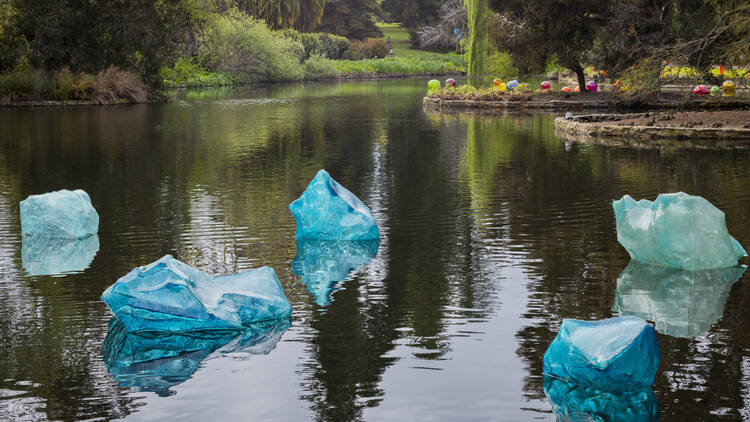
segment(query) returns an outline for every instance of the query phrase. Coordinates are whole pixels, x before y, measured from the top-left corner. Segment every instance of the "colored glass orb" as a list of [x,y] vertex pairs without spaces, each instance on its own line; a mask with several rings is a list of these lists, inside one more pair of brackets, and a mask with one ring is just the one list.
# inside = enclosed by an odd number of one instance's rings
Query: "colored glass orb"
[[497,87],[498,87],[504,82],[500,79],[497,78],[493,80],[493,85]]
[[550,82],[548,81],[542,81],[540,85],[542,90],[549,90],[551,86]]
[[705,95],[709,94],[710,91],[709,90],[705,85],[696,85],[693,90],[693,94],[698,95]]
[[722,85],[723,89],[722,95],[725,96],[734,96],[735,94],[736,87],[734,82],[730,80],[726,80]]
[[580,92],[580,85],[577,85],[574,90],[574,92]]
[[518,87],[518,83],[519,84],[517,80],[510,80],[506,85],[507,90],[510,91]]
[[496,90],[497,89],[502,92],[504,92],[508,89],[507,88],[506,84],[501,82],[500,84],[496,86]]
[[571,92],[571,88],[567,86],[565,86],[560,90],[563,92]]
[[435,91],[439,89],[440,87],[440,83],[438,80],[434,79],[428,82],[428,90],[431,91]]
[[586,88],[589,92],[597,92],[598,90],[598,84],[594,81],[592,80],[587,83]]
[[447,86],[456,87],[456,83],[455,79],[451,78],[447,78],[449,79],[446,79],[445,84]]
[[721,95],[720,94],[722,89],[717,86],[712,86],[710,90],[710,95],[715,96]]

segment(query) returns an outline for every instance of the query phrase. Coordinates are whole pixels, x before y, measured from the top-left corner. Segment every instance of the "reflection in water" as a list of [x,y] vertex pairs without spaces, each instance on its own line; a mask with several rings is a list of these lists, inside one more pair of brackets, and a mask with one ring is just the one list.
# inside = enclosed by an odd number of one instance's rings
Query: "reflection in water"
[[727,297],[731,287],[742,275],[746,268],[742,266],[708,270],[692,271],[643,264],[632,260],[618,277],[613,310],[617,315],[634,315],[655,322],[656,329],[661,333],[677,337],[692,338],[708,330],[722,317]]
[[627,422],[641,422],[654,421],[658,419],[658,403],[652,388],[633,392],[617,394],[602,392],[549,376],[544,376],[544,391],[552,404],[553,410],[559,421],[588,421]]
[[266,324],[257,324],[241,332],[223,331],[209,331],[200,333],[163,335],[146,333],[136,334],[127,333],[123,324],[114,317],[110,322],[108,334],[102,346],[103,356],[107,368],[121,387],[134,387],[138,390],[154,392],[162,396],[175,394],[168,389],[187,380],[197,371],[202,361],[227,353],[237,352],[258,355],[266,355],[272,351],[290,325],[287,320]]
[[294,273],[300,276],[310,292],[314,297],[315,303],[323,307],[328,306],[332,299],[332,294],[336,289],[338,283],[347,279],[351,273],[365,266],[376,256],[379,246],[380,240],[354,241],[303,239],[297,239],[297,253],[292,264],[292,269]]
[[22,266],[30,276],[47,275],[55,275],[82,271],[89,267],[100,247],[98,234],[94,234],[81,239],[48,238],[39,236],[23,236],[22,245]]

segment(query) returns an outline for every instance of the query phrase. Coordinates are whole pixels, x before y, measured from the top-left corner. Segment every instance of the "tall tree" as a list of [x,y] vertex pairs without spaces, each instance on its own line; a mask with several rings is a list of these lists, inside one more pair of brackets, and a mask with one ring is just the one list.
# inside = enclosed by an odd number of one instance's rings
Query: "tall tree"
[[469,43],[468,50],[468,74],[471,76],[483,76],[486,72],[487,59],[489,52],[488,21],[490,14],[489,8],[486,0],[466,0],[466,4],[468,15]]
[[609,2],[600,0],[569,0],[565,1],[529,0],[490,0],[490,7],[501,15],[496,22],[495,40],[501,50],[509,51],[517,61],[523,61],[523,57],[531,52],[543,57],[557,56],[560,64],[576,74],[582,93],[585,89],[584,65],[589,61],[598,30],[606,24],[606,16],[609,10]]
[[382,33],[375,24],[373,17],[380,12],[379,6],[376,0],[327,0],[321,23],[316,29],[316,31],[327,32],[347,37],[347,38],[362,39],[372,37],[382,36]]
[[233,5],[253,16],[264,21],[273,29],[283,29],[293,27],[300,30],[310,30],[316,25],[320,23],[326,2],[326,0],[218,0],[222,4],[223,8]]

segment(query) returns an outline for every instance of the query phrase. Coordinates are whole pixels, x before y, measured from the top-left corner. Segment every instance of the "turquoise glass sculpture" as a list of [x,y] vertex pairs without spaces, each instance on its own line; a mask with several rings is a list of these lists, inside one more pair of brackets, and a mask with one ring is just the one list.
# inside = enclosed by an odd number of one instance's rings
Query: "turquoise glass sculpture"
[[323,307],[328,306],[332,299],[332,295],[339,283],[345,280],[355,271],[365,266],[376,256],[379,246],[379,240],[349,241],[306,239],[297,239],[297,253],[292,264],[292,269],[294,273],[301,277],[308,290],[313,296],[316,304]]
[[198,369],[202,361],[228,353],[243,353],[255,355],[265,355],[272,351],[290,325],[288,320],[260,323],[249,326],[238,332],[230,331],[210,331],[182,334],[128,333],[122,322],[114,318],[110,322],[108,332],[102,347],[104,361],[107,368],[121,387],[134,388],[139,391],[154,392],[162,396],[171,395],[170,388],[189,379]]
[[182,333],[209,330],[239,330],[254,323],[288,318],[291,314],[291,307],[273,269],[266,267],[231,275],[210,276],[167,255],[153,263],[133,270],[104,291],[101,298],[130,333],[147,332]]
[[73,191],[63,190],[37,195],[32,195],[20,202],[20,217],[23,236],[38,236],[50,238],[58,238],[79,239],[98,233],[99,218],[98,214],[92,205],[89,195],[81,189]]
[[645,264],[651,264],[688,270],[699,270],[737,266],[739,259],[747,254],[740,244],[727,231],[724,213],[700,196],[693,196],[681,192],[670,194],[660,194],[655,201],[644,200],[636,201],[627,194],[613,203],[616,218],[617,238],[633,259]]
[[371,240],[380,238],[378,227],[368,207],[353,194],[334,180],[330,176],[325,170],[320,170],[300,197],[288,206],[297,223],[296,235],[298,239],[349,240]]
[[81,239],[57,238],[50,238],[39,236],[22,236],[22,266],[30,276],[46,275],[58,275],[83,271],[90,265],[98,251],[100,246],[98,235],[94,234]]
[[543,374],[555,377],[600,391],[616,393],[641,390],[652,386],[660,360],[660,352],[654,328],[641,318],[626,316],[595,321],[586,321],[571,319],[564,320],[555,339],[546,351],[543,361]]
[[552,377],[544,376],[544,391],[551,403],[558,421],[646,422],[657,421],[659,416],[658,401],[651,387],[633,392],[618,393],[604,392]]
[[644,264],[632,260],[618,277],[613,310],[617,315],[634,315],[654,322],[657,332],[677,337],[691,338],[709,330],[723,315],[725,303],[732,285],[741,277],[746,268],[739,266],[708,270],[691,271]]

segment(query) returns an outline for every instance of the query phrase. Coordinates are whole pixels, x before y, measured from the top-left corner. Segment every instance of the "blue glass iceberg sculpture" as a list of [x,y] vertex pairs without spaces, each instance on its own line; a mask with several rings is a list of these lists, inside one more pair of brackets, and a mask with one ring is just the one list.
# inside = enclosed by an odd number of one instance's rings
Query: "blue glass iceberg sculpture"
[[324,307],[330,304],[332,294],[336,289],[338,283],[348,278],[350,274],[365,266],[376,256],[379,246],[380,240],[352,241],[305,239],[297,239],[297,254],[293,260],[292,267],[293,272],[301,277],[318,305]]
[[334,180],[330,176],[325,170],[320,170],[300,197],[288,206],[297,223],[296,238],[336,240],[371,240],[380,238],[379,230],[370,210],[353,194]]
[[606,392],[621,392],[634,391],[651,387],[660,361],[660,352],[654,328],[642,319],[630,316],[594,321],[585,321],[570,319],[564,320],[555,339],[545,353],[543,361],[543,373],[547,375]]
[[552,405],[553,411],[559,421],[596,421],[619,422],[646,422],[657,421],[659,416],[658,401],[651,387],[633,392],[618,393],[603,392],[553,377],[544,376],[544,390]]
[[144,333],[138,334],[128,333],[122,322],[114,318],[110,321],[109,329],[102,348],[104,361],[107,368],[121,387],[135,388],[139,391],[149,391],[164,396],[171,394],[170,388],[187,380],[197,371],[202,361],[230,353],[243,353],[255,355],[265,355],[272,351],[290,325],[288,320],[254,324],[239,332],[225,331],[212,331],[184,334],[165,334]]
[[634,315],[654,322],[657,331],[674,337],[692,338],[706,331],[723,316],[724,306],[731,287],[742,275],[746,268],[739,266],[708,270],[689,271],[659,266],[642,264],[632,260],[618,277],[614,305],[612,309],[617,315]]
[[91,202],[89,195],[81,189],[73,191],[63,190],[37,195],[32,195],[20,202],[20,217],[23,236],[32,235],[53,238],[69,238],[74,239],[86,237],[98,232],[99,217]]
[[211,276],[177,260],[168,254],[157,261],[144,267],[136,268],[105,290],[101,298],[118,319],[123,323],[127,331],[133,333],[146,331],[172,333],[179,333],[209,330],[237,330],[254,323],[288,318],[291,314],[291,307],[273,269],[266,267],[231,275]]
[[38,236],[23,236],[22,241],[22,266],[30,276],[46,275],[57,275],[82,271],[89,267],[100,247],[98,235],[95,234],[81,239],[50,238]]
[[739,259],[747,254],[740,244],[729,234],[725,224],[725,214],[701,196],[693,196],[680,192],[671,194],[660,194],[655,201],[644,200],[636,201],[627,194],[613,203],[616,218],[617,238],[633,259],[645,264],[652,264],[689,270],[697,270],[737,266]]

